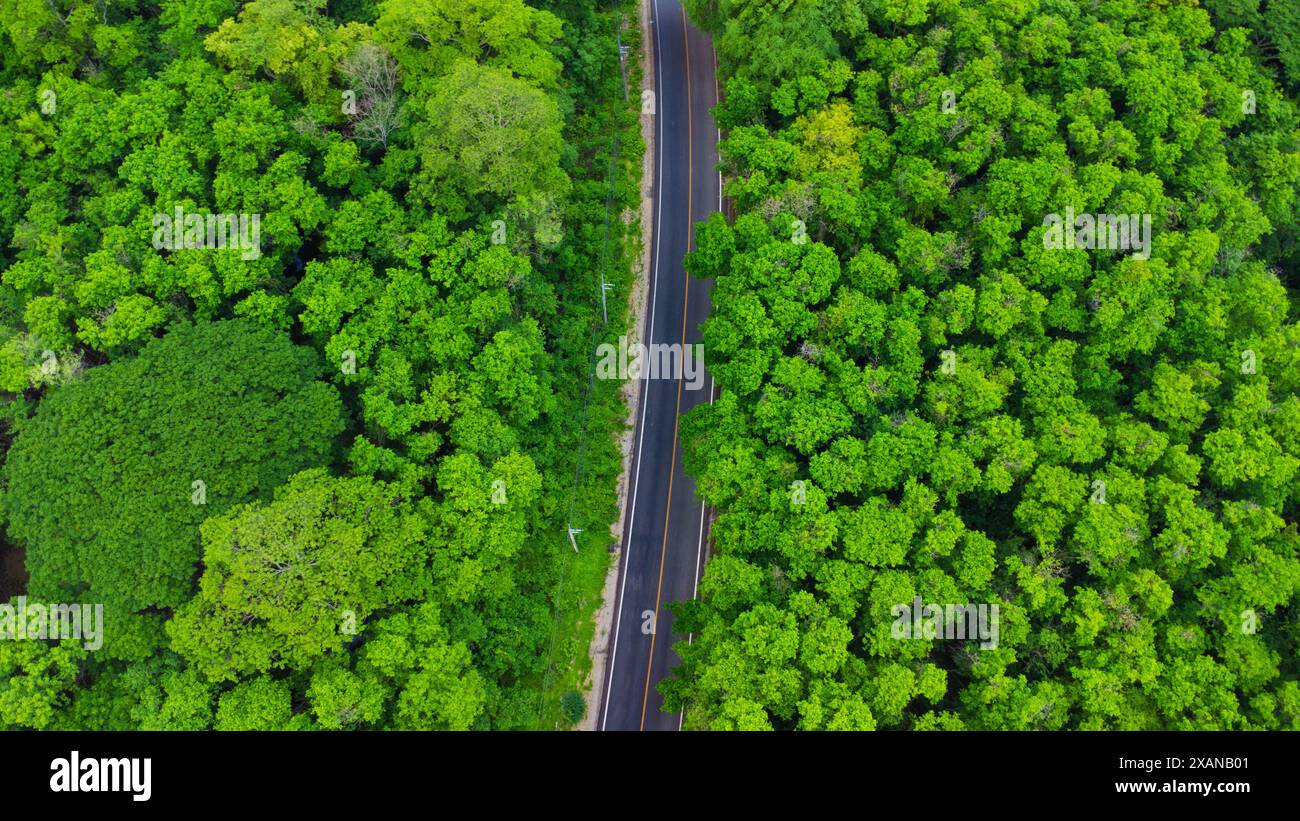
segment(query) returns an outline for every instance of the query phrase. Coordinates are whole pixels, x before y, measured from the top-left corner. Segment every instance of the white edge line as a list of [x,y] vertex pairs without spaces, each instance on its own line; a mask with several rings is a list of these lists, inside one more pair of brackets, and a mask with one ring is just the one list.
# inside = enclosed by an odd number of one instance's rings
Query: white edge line
[[[692,601],[698,599],[698,587],[702,572],[702,558],[703,528],[707,504],[701,504],[701,510],[697,548],[697,557],[695,567],[693,584]],[[710,379],[710,406],[714,404],[714,380],[711,374]],[[679,716],[679,732],[682,728],[684,719],[684,707]],[[688,633],[688,645],[693,644],[693,633]]]
[[[693,601],[698,598],[698,587],[702,569],[701,565],[704,517],[707,506],[702,504],[697,547],[697,557],[692,597]],[[715,89],[715,106],[720,104],[720,93],[717,76],[717,64],[716,47],[711,41],[711,48],[713,52]],[[722,175],[719,168],[718,173],[718,212],[722,212]],[[715,386],[714,377],[710,374],[710,405],[714,405]],[[678,730],[681,731],[684,721],[684,707],[679,716],[679,723]],[[716,128],[717,140],[715,145],[721,143],[721,131]],[[693,633],[688,633],[688,645],[693,645]]]
[[[648,381],[643,383],[644,391],[641,397],[641,418],[636,457],[632,503],[627,529],[624,535],[624,548],[620,557],[623,566],[615,618],[615,627],[602,714],[601,731],[605,731],[616,662],[619,632],[635,517],[637,496],[639,489],[639,474],[642,466],[641,455],[644,438],[649,386]],[[655,26],[655,126],[657,134],[656,152],[657,172],[653,182],[656,205],[655,223],[653,229],[655,237],[654,252],[652,300],[650,310],[647,343],[653,342],[653,335],[660,255],[661,223],[663,199],[660,189],[663,168],[662,111],[658,81],[661,75],[661,40],[657,23],[658,11],[657,0],[653,0],[651,24]]]

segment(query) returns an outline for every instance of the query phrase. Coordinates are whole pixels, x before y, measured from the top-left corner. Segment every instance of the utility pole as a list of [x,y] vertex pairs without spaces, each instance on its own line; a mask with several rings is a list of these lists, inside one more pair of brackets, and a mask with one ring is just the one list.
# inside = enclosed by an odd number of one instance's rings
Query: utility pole
[[609,283],[604,280],[603,271],[602,273],[602,312],[604,320],[604,324],[608,325],[606,294],[609,290],[615,287],[614,283]]

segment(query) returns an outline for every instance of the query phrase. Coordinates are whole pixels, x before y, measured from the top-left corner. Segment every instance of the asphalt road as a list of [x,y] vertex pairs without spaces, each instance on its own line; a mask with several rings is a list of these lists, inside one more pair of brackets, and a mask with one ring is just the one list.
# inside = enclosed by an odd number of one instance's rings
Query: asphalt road
[[[695,390],[678,373],[642,380],[629,501],[625,525],[611,657],[607,668],[600,726],[602,730],[680,730],[682,715],[661,712],[662,699],[654,686],[679,662],[670,645],[688,637],[673,635],[668,602],[695,598],[704,556],[704,508],[682,466],[678,420],[696,404],[712,401],[713,382],[706,372]],[[700,343],[699,323],[709,315],[711,283],[688,278],[682,259],[692,246],[693,225],[720,208],[720,181],[717,170],[717,131],[709,111],[717,103],[715,56],[710,37],[690,26],[678,0],[650,0],[655,62],[655,136],[654,209],[649,310],[642,338],[651,343],[685,345]]]

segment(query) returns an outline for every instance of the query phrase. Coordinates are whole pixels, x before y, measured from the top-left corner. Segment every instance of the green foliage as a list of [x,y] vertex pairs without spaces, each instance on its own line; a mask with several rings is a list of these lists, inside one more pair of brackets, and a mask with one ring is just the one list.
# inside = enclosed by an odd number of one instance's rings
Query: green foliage
[[312,723],[309,715],[292,713],[292,692],[287,682],[264,677],[255,678],[234,687],[220,697],[215,718],[214,729],[226,731],[270,730],[277,731],[311,729]]
[[[737,217],[700,224],[687,268],[715,280],[703,335],[722,398],[693,410],[682,425],[687,467],[718,516],[699,601],[678,605],[682,667],[662,688],[666,706],[697,728],[1295,729],[1300,552],[1294,521],[1300,503],[1295,288],[1300,150],[1300,113],[1274,78],[1288,79],[1290,3],[1019,3],[905,1],[765,3],[691,2],[697,21],[714,31],[724,78],[722,165]],[[1047,214],[1151,214],[1150,255],[1044,245]],[[918,596],[924,604],[997,606],[1001,625],[997,645],[893,635],[895,620]]]
[[189,596],[198,560],[198,526],[206,517],[254,499],[265,498],[292,473],[328,460],[343,426],[340,402],[334,389],[315,379],[321,372],[316,354],[273,333],[236,321],[178,326],[133,357],[87,371],[85,378],[52,391],[20,429],[4,465],[4,506],[10,534],[27,549],[32,593],[58,601],[60,595],[83,592],[114,610],[132,612],[151,607],[176,607]]
[[377,4],[379,12],[375,27],[378,39],[394,51],[411,87],[425,91],[421,85],[449,73],[457,62],[468,61],[503,70],[538,88],[549,90],[557,84],[562,66],[551,50],[553,42],[560,37],[562,21],[552,13],[532,7],[521,0],[383,0]]
[[569,191],[569,180],[559,166],[562,139],[560,114],[556,102],[540,89],[497,68],[461,62],[436,83],[425,112],[429,123],[419,143],[422,170],[431,201],[446,213],[461,214],[463,199],[482,201],[487,210],[510,202],[519,207],[536,201],[553,208]]
[[587,711],[586,701],[581,693],[572,690],[565,693],[561,699],[561,712],[565,720],[571,724],[576,724],[580,722],[586,717]]
[[[622,333],[636,226],[618,218],[639,203],[637,101],[625,97],[614,28],[619,16],[606,4],[473,0],[112,2],[96,4],[0,2],[0,184],[0,374],[5,526],[26,557],[32,596],[105,603],[104,649],[19,671],[0,725],[120,729],[228,729],[554,727],[563,691],[586,686],[592,619],[605,575],[619,461],[614,437],[627,416],[617,384],[589,384],[589,351]],[[166,247],[157,222],[180,209],[185,215],[258,217],[260,235],[246,247]],[[606,325],[589,282],[598,266],[612,285]],[[585,530],[579,556],[562,535],[568,522]]]
[[[0,641],[0,729],[44,729],[51,725],[59,711],[66,707],[81,665],[87,654],[79,642],[70,640],[55,645],[44,641],[28,640],[21,636],[12,636]],[[13,625],[6,625],[5,629],[12,629]]]
[[315,470],[295,475],[277,489],[272,503],[242,506],[206,520],[202,526],[204,568],[197,595],[180,608],[167,626],[174,650],[215,681],[279,669],[304,669],[325,653],[341,650],[348,638],[364,629],[365,620],[377,610],[418,598],[428,592],[427,523],[400,490],[365,477],[337,479]]

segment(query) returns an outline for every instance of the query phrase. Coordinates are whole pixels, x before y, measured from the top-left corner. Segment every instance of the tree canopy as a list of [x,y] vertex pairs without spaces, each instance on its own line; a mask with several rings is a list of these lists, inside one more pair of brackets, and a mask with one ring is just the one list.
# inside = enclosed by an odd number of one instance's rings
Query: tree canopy
[[[723,172],[736,216],[699,224],[687,268],[716,281],[703,337],[722,398],[694,409],[683,424],[687,468],[718,517],[698,601],[677,605],[682,667],[660,690],[695,728],[1227,729],[1299,727],[1300,465],[1300,327],[1294,294],[1300,205],[1300,119],[1281,45],[1295,32],[1282,3],[978,2],[756,3],[706,0],[687,4],[697,21],[715,32],[725,92],[718,108]],[[925,604],[998,608],[997,646],[893,633],[894,620],[918,598]],[[1045,243],[1051,214],[1148,215],[1150,253]]]
[[[575,721],[561,696],[590,686],[587,650],[606,569],[625,409],[618,384],[590,381],[590,351],[624,332],[636,224],[619,218],[638,204],[641,152],[635,95],[626,96],[617,35],[628,9],[566,0],[236,0],[84,3],[0,1],[0,440],[5,559],[20,550],[30,576],[23,593],[49,601],[104,603],[104,647],[0,646],[0,726],[73,729],[550,728]],[[567,527],[582,529],[580,554],[571,550]],[[597,290],[597,270],[614,290]]]
[[10,533],[27,547],[32,593],[54,599],[85,586],[89,594],[113,609],[130,612],[178,606],[188,598],[199,559],[199,525],[210,516],[251,500],[266,498],[294,472],[328,462],[344,424],[337,390],[318,379],[322,370],[317,353],[241,320],[178,326],[133,357],[88,370],[84,379],[53,390],[19,429],[4,466],[4,505]]

